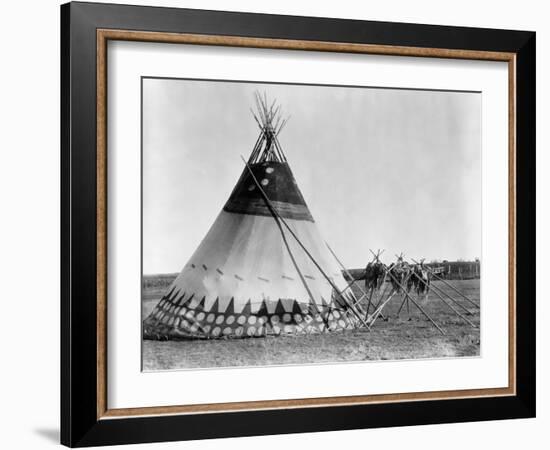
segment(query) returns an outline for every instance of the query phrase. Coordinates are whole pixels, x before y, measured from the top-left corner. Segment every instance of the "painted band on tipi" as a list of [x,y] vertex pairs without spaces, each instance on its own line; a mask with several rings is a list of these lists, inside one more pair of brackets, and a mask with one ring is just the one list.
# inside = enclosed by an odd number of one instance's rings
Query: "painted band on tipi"
[[235,188],[207,234],[185,266],[143,324],[144,339],[181,339],[257,337],[269,335],[317,333],[349,329],[364,324],[359,306],[343,276],[341,269],[328,250],[300,191],[277,138],[289,119],[281,120],[280,109],[256,93],[257,114],[251,112],[260,129],[260,134]]

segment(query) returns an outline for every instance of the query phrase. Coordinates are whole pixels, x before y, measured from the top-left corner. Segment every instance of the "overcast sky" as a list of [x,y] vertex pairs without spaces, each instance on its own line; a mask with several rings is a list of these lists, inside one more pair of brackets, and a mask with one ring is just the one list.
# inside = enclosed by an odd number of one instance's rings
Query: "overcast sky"
[[277,101],[291,118],[280,136],[280,141],[302,193],[323,236],[348,267],[363,267],[370,259],[369,249],[385,248],[385,261],[400,251],[411,257],[433,259],[473,259],[481,254],[481,93],[471,93],[368,88],[286,85],[185,80],[143,79],[143,268],[145,274],[178,272],[188,260],[220,212],[243,169],[240,154],[247,159],[260,132],[249,110],[254,104],[253,92],[258,89]]

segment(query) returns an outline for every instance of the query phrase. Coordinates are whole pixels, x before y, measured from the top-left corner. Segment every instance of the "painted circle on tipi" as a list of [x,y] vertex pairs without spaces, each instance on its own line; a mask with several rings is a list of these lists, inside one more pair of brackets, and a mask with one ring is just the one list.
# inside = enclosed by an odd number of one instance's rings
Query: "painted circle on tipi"
[[279,323],[280,319],[278,316],[275,315],[271,317],[271,323],[274,325],[278,323]]
[[249,336],[253,336],[255,334],[256,330],[256,328],[252,326],[247,328],[247,333]]
[[198,313],[196,318],[200,321],[204,320],[205,316],[205,313],[203,312],[199,312],[201,313]]
[[230,325],[235,322],[235,317],[232,315],[228,316],[227,316],[226,320],[226,324]]
[[238,324],[243,325],[246,321],[246,317],[244,315],[240,315],[242,316],[239,316],[237,320]]
[[215,323],[219,325],[223,323],[224,319],[224,316],[223,315],[219,315],[216,319],[216,322]]
[[255,185],[251,185],[248,187],[248,191],[253,191],[255,189]]
[[340,315],[339,311],[335,311],[334,310],[333,315],[337,320],[340,316]]
[[296,313],[295,315],[294,313],[294,318],[295,322],[299,323],[302,322],[302,316],[300,314]]
[[208,323],[212,323],[214,321],[215,317],[216,316],[212,313],[211,313],[207,316],[206,320]]
[[219,336],[221,332],[221,328],[220,327],[216,327],[212,330],[212,334],[215,336]]
[[232,329],[231,327],[227,327],[223,330],[223,334],[227,336],[228,335],[232,333]]
[[257,337],[258,336],[262,336],[264,333],[264,328],[263,326],[259,326],[256,332]]
[[289,323],[290,322],[292,318],[290,314],[289,313],[285,313],[282,318],[285,323]]
[[266,173],[270,174],[274,172],[274,169],[271,167],[267,167],[266,169]]
[[241,326],[242,327],[237,327],[235,330],[235,335],[237,336],[241,336],[243,334],[244,330],[245,329]]
[[262,187],[263,186],[267,186],[265,185],[269,184],[269,180],[265,178],[261,180]]
[[248,319],[248,323],[252,325],[255,324],[257,319],[256,316],[250,316]]

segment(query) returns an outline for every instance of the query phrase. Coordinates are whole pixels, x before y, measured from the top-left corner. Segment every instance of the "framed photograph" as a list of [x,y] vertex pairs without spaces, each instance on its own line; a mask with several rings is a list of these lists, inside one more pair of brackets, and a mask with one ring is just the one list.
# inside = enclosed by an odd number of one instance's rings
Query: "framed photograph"
[[70,2],[61,7],[61,166],[62,236],[61,361],[61,442],[70,447],[535,417],[535,33],[531,32]]

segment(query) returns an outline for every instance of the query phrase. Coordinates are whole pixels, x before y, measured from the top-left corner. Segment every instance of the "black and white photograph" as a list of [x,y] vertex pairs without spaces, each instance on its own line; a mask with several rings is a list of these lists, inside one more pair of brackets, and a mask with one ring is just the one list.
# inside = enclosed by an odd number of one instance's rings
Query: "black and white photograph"
[[345,86],[309,85],[142,77],[142,371],[437,358],[479,357],[480,353],[481,199],[481,92]]

